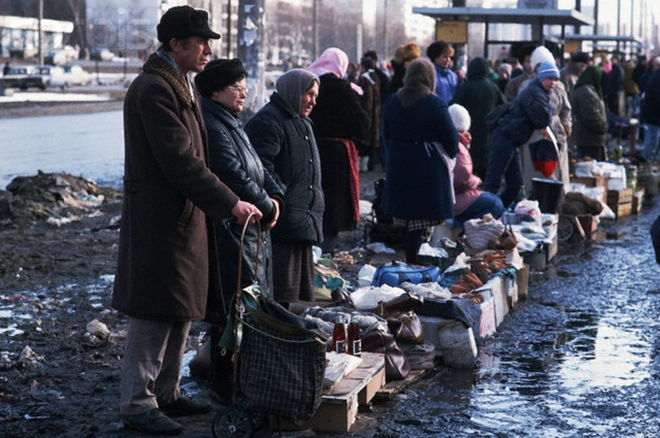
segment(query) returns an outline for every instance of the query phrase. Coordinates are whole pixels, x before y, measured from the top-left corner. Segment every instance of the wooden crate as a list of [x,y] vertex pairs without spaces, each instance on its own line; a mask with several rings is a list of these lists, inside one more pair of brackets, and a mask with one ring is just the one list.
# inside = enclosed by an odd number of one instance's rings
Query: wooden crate
[[587,187],[606,187],[606,180],[604,176],[600,175],[592,177],[582,177],[570,176],[570,183],[579,183],[583,184]]
[[[300,426],[296,426],[280,419],[280,427],[284,430],[296,430],[309,429],[326,432],[349,432],[356,419],[359,404],[367,404],[385,384],[385,360],[383,354],[362,352],[362,362],[358,368],[346,376],[330,389],[324,390],[321,405],[312,418]],[[271,428],[277,427],[277,421],[276,417],[271,417]]]
[[603,194],[602,201],[606,201],[607,191],[607,180],[604,176],[600,175],[599,176],[587,177],[582,177],[570,176],[570,183],[575,183],[584,184],[588,188],[603,187]]
[[607,195],[607,205],[614,204],[612,205],[619,204],[623,204],[632,202],[633,194],[633,190],[630,188],[620,190],[608,190]]
[[577,215],[576,217],[580,224],[584,232],[584,237],[587,239],[592,239],[593,235],[596,231],[598,226],[598,222],[595,216],[589,215]]
[[612,210],[617,218],[629,215],[632,213],[633,190],[629,188],[628,189],[618,190],[608,190],[607,195],[607,204]]

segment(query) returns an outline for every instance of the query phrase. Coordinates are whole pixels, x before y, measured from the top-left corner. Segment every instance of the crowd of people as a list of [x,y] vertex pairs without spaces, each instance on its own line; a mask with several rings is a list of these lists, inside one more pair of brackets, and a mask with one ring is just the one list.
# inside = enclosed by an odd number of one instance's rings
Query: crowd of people
[[[605,143],[611,119],[640,114],[645,131],[645,157],[654,163],[660,156],[660,62],[639,57],[637,65],[607,56],[595,59],[582,52],[573,54],[567,66],[559,70],[555,56],[544,46],[523,46],[515,58],[502,63],[475,56],[464,68],[455,68],[451,45],[441,40],[428,45],[425,58],[416,42],[400,44],[389,63],[380,62],[375,51],[369,50],[355,63],[338,47],[327,48],[309,67],[287,69],[277,80],[268,103],[243,126],[240,115],[249,93],[248,74],[240,59],[210,59],[212,51],[208,40],[221,37],[209,27],[206,11],[179,5],[166,11],[156,29],[161,47],[150,56],[128,90],[124,105],[125,155],[124,200],[112,306],[129,317],[121,381],[119,413],[126,428],[154,434],[179,434],[183,427],[170,417],[210,412],[211,404],[187,397],[178,386],[187,337],[193,321],[208,321],[211,341],[210,391],[220,400],[232,400],[232,358],[218,347],[237,288],[257,281],[262,294],[286,307],[295,301],[314,301],[314,245],[333,254],[339,232],[355,229],[359,220],[360,172],[379,169],[386,172],[381,206],[401,230],[406,260],[413,264],[428,228],[451,220],[455,227],[486,214],[500,217],[533,175],[527,144],[536,132],[551,132],[559,163],[550,178],[568,183],[568,156],[607,159]],[[502,115],[493,122],[488,116],[499,107]]]

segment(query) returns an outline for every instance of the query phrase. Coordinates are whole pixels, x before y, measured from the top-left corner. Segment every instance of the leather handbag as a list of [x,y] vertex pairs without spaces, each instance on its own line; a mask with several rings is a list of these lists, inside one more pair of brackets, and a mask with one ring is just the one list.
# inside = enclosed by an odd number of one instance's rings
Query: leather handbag
[[407,378],[411,369],[408,359],[395,342],[394,338],[391,334],[383,332],[379,330],[372,330],[362,335],[362,351],[384,354],[385,359],[386,377],[386,381],[403,380]]
[[424,334],[423,327],[417,314],[413,309],[408,311],[390,315],[387,319],[388,327],[397,342],[413,344],[419,344],[424,342]]

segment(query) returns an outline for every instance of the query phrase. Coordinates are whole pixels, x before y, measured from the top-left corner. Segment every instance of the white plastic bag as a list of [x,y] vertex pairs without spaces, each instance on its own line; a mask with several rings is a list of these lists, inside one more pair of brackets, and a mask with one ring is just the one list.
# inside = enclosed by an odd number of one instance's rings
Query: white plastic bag
[[541,211],[539,206],[538,201],[534,200],[524,199],[517,203],[515,207],[514,212],[519,215],[528,216],[532,218],[536,222],[541,226]]

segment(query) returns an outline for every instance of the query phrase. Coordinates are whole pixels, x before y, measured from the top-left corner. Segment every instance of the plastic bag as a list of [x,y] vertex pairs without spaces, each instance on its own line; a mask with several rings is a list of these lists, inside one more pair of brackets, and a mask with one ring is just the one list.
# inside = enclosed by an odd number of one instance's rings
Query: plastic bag
[[538,201],[534,200],[524,199],[519,202],[515,205],[514,212],[518,215],[529,216],[536,222],[541,226],[541,211],[539,206]]

